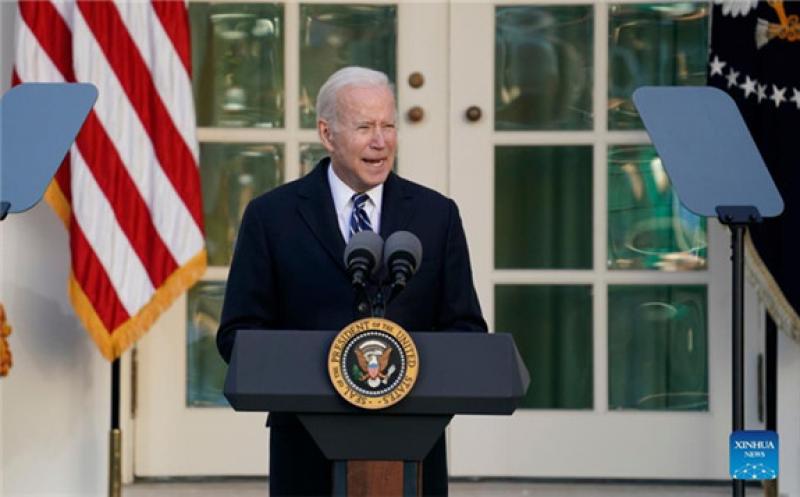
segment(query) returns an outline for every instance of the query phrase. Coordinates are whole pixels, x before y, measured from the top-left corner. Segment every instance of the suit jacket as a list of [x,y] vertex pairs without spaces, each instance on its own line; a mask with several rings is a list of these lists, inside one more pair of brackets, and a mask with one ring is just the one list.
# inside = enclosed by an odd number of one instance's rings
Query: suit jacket
[[[347,275],[343,259],[345,243],[339,228],[327,175],[330,159],[323,159],[308,176],[275,189],[253,200],[245,210],[239,233],[227,284],[217,344],[223,358],[229,362],[236,331],[241,329],[339,330],[360,317],[355,310],[356,294]],[[465,235],[456,205],[453,201],[432,190],[401,178],[391,172],[384,185],[380,232],[383,238],[398,230],[407,230],[419,237],[423,247],[423,256],[419,269],[403,292],[387,307],[386,318],[396,322],[408,331],[487,331],[473,283]],[[297,430],[297,422],[292,415],[274,415],[269,419],[273,429]],[[272,452],[271,460],[289,455]]]

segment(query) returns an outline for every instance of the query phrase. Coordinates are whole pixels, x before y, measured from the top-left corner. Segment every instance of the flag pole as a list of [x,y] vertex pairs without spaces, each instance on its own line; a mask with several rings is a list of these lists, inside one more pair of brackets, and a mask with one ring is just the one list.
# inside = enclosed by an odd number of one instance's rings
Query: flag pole
[[118,358],[112,362],[111,369],[111,426],[109,440],[109,478],[108,497],[121,497],[121,435],[119,410],[120,388],[120,359]]

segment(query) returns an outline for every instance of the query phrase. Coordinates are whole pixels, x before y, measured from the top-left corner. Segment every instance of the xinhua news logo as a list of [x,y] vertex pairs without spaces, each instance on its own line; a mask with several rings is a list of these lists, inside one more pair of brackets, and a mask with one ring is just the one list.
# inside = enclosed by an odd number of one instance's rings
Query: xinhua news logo
[[737,431],[730,434],[730,478],[741,480],[769,480],[778,478],[779,469],[778,465],[779,455],[779,441],[777,433],[770,431]]

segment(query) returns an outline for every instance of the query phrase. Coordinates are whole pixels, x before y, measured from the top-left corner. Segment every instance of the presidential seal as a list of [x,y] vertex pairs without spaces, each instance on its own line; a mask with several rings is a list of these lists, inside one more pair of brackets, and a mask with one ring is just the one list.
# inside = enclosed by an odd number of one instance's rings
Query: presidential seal
[[410,393],[417,379],[419,368],[419,359],[416,347],[410,335],[396,323],[382,318],[367,318],[352,323],[338,333],[330,348],[328,358],[328,372],[335,390],[348,402],[358,407],[366,409],[381,409],[394,405]]

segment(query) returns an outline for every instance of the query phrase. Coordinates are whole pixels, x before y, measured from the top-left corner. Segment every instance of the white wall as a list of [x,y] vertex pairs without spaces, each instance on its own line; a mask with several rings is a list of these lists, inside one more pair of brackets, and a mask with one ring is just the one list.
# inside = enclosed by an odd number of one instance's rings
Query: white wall
[[800,345],[790,339],[783,333],[778,333],[778,405],[777,422],[780,439],[780,467],[779,490],[781,497],[800,497]]
[[[0,2],[0,96],[5,92],[9,83],[4,79],[9,73],[9,68],[12,50],[12,46],[10,34],[12,28],[11,17],[7,14],[10,10],[6,4]],[[1,441],[5,440],[4,435],[4,418],[3,413],[5,409],[4,396],[4,380],[0,378],[0,497],[5,496],[4,489],[5,472],[4,457],[4,445]],[[3,260],[5,253],[4,235],[3,230],[4,226],[0,222],[0,302],[5,302],[5,286],[2,282],[2,277],[5,267]]]
[[2,276],[4,300],[10,321],[14,328],[11,343],[15,364],[3,387],[2,439],[3,495],[10,497],[39,496],[105,496],[107,465],[107,435],[109,424],[109,365],[100,355],[74,317],[66,295],[65,286],[69,262],[65,231],[47,206],[41,205],[27,213],[11,216],[2,224],[4,270]]
[[[14,364],[9,376],[0,382],[0,494],[7,497],[58,496],[88,497],[106,495],[110,389],[110,366],[100,355],[75,318],[66,294],[69,255],[66,232],[53,212],[44,204],[28,212],[9,216],[0,226],[0,295],[14,330],[10,340]],[[1,1],[0,6],[0,90],[7,91],[13,54],[13,20],[16,3]]]
[[[7,77],[10,73],[10,68],[13,50],[13,39],[11,35],[13,27],[12,9],[5,3],[0,3],[0,96],[6,91],[10,82]],[[5,468],[4,459],[4,414],[5,409],[4,394],[4,380],[0,378],[0,497],[4,495]],[[0,302],[6,302],[5,284],[2,278],[5,268],[4,260],[5,254],[5,244],[4,223],[0,222]]]

